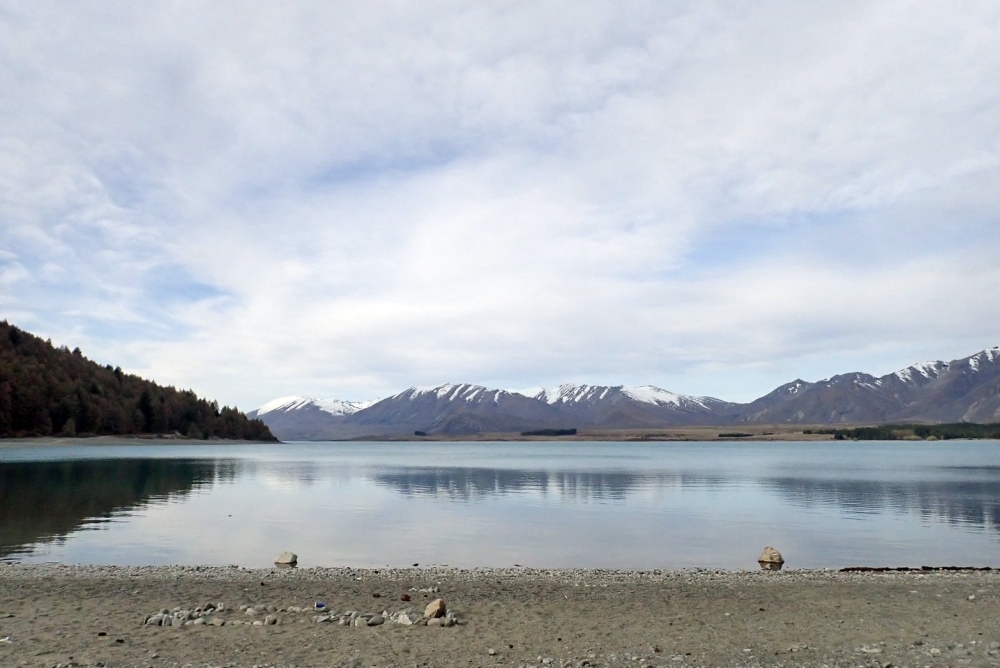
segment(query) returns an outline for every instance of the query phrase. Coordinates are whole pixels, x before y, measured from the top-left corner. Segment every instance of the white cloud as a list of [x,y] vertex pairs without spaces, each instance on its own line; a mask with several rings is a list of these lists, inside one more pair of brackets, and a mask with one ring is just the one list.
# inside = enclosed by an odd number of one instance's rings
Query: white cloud
[[888,371],[921,358],[959,356],[996,343],[1000,312],[981,297],[1000,288],[991,255],[997,239],[1000,161],[1000,7],[984,2],[952,7],[891,2],[813,6],[781,2],[736,4],[496,3],[383,6],[301,2],[277,8],[243,4],[0,4],[0,111],[0,278],[5,316],[92,356],[248,408],[285,393],[360,399],[447,379],[517,386],[573,380],[654,384],[731,399],[749,399],[786,380],[857,369]]

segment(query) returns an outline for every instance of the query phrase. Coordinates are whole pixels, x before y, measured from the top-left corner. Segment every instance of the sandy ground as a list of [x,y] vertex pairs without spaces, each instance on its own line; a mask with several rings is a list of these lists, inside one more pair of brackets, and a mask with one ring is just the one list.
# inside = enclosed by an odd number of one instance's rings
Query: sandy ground
[[[81,567],[0,564],[0,666],[546,666],[942,666],[997,665],[1000,642],[999,572],[917,573],[839,573],[827,571],[739,572],[685,571],[647,572],[411,569],[395,570]],[[420,610],[434,597],[442,597],[461,623],[450,628],[388,624],[374,627],[353,627],[314,622],[315,612],[283,612],[279,609],[324,601],[333,611],[391,612],[409,608]],[[145,618],[163,608],[192,608],[209,603],[225,603],[228,610],[214,616],[227,621],[225,626],[162,627],[143,625]],[[233,625],[232,621],[258,619],[239,611],[239,605],[278,607],[276,626]],[[439,592],[412,591],[437,587]]]

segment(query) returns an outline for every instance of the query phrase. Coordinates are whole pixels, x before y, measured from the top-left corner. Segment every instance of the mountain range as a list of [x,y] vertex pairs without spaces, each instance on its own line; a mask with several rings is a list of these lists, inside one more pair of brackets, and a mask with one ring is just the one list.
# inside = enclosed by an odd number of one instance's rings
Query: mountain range
[[453,435],[550,429],[587,428],[616,429],[670,427],[699,425],[780,424],[872,424],[892,422],[1000,422],[1000,346],[958,360],[921,363],[881,377],[858,372],[844,374],[816,382],[794,380],[747,404],[733,403],[714,398],[680,395],[650,385],[638,386],[562,385],[555,389],[501,390],[470,384],[448,384],[423,388],[413,387],[385,399],[362,402],[314,399],[299,396],[276,399],[247,414],[261,420],[282,440],[332,440],[412,434],[416,432]]

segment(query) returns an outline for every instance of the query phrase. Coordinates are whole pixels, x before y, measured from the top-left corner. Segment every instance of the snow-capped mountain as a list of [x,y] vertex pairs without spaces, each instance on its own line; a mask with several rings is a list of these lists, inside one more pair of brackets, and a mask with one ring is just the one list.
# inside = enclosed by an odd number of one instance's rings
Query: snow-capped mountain
[[917,364],[880,377],[858,372],[843,374],[813,383],[797,379],[748,404],[729,403],[715,398],[681,395],[653,386],[564,384],[552,389],[541,387],[519,390],[494,389],[472,384],[446,384],[430,387],[412,387],[386,399],[363,402],[284,397],[267,403],[247,415],[261,418],[281,440],[398,436],[415,432],[454,434],[515,432],[534,429],[597,428],[649,428],[688,425],[723,425],[744,422],[771,423],[838,424],[913,421],[1000,421],[1000,346],[951,362],[936,361]]
[[505,432],[548,427],[558,418],[545,402],[505,390],[492,389],[472,384],[444,384],[436,387],[414,387],[376,403],[348,419],[352,425],[366,425],[382,428],[387,433],[405,433],[419,430],[431,433],[464,433]]
[[274,411],[288,412],[317,409],[335,416],[348,415],[372,405],[376,401],[367,401],[363,402],[321,399],[299,396],[291,396],[275,399],[265,404],[252,412],[256,418]]
[[677,394],[651,385],[635,386],[613,386],[564,384],[554,389],[534,388],[523,391],[525,395],[552,406],[563,421],[576,425],[591,427],[620,428],[661,426],[684,424],[720,424],[729,422],[735,405],[710,397],[699,397]]
[[688,407],[699,406],[705,408],[709,403],[719,401],[709,397],[695,397],[676,394],[651,385],[635,386],[608,386],[563,384],[554,389],[548,389],[540,387],[526,390],[511,390],[523,395],[553,404],[569,405],[602,401],[617,393],[636,401],[657,405],[671,405],[677,407]]
[[258,418],[265,422],[276,436],[282,440],[322,440],[343,432],[343,421],[345,417],[371,406],[375,401],[361,402],[319,399],[300,396],[288,396],[273,400],[248,413],[249,419]]
[[862,373],[843,374],[814,383],[800,381],[782,387],[745,406],[742,421],[769,423],[869,423],[911,421],[950,422],[992,422],[1000,420],[1000,348],[994,347],[969,357],[949,362],[937,361],[919,363],[880,377]]

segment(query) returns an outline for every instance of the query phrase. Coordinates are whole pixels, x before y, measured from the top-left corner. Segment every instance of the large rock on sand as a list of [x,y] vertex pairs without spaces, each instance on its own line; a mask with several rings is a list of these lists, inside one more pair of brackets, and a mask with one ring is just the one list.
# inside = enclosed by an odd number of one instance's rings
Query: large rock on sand
[[430,619],[439,618],[445,616],[447,610],[445,602],[439,598],[429,603],[425,609],[424,617]]
[[779,551],[772,547],[769,546],[764,548],[762,553],[758,560],[758,562],[762,569],[767,570],[779,570],[783,567],[784,560]]
[[297,563],[297,555],[289,551],[284,551],[277,556],[274,561],[274,564],[280,566],[295,566]]

